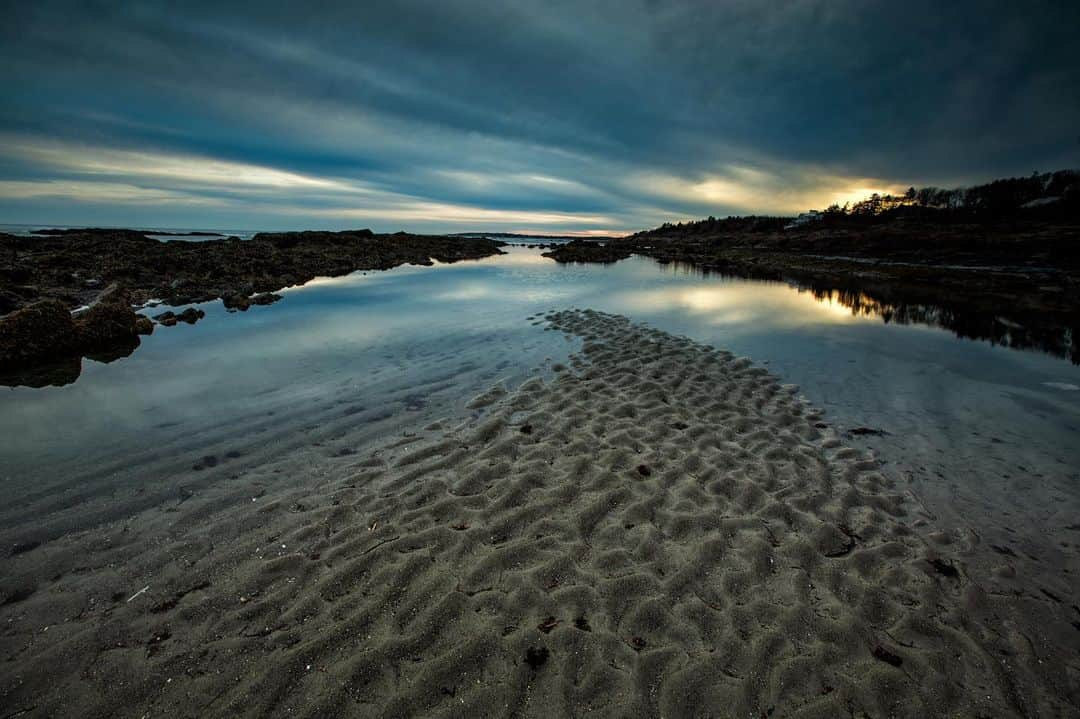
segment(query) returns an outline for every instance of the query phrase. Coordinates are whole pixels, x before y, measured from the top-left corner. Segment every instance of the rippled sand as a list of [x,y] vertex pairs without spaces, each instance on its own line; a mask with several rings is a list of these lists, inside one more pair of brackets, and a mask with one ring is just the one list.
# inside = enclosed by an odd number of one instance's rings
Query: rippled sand
[[[985,588],[968,576],[961,561],[927,545],[919,503],[864,452],[848,447],[815,409],[752,362],[606,314],[568,310],[543,317],[550,328],[582,339],[582,351],[550,381],[535,377],[512,392],[497,386],[469,403],[476,415],[465,423],[437,422],[378,446],[366,446],[333,472],[313,469],[303,482],[209,512],[202,503],[140,512],[123,521],[61,539],[7,560],[0,694],[9,716],[606,716],[720,717],[731,716],[1066,716],[1075,710],[1080,664],[1053,632],[1075,632],[1064,612],[1033,615],[1012,594]],[[295,463],[275,467],[303,473]]]

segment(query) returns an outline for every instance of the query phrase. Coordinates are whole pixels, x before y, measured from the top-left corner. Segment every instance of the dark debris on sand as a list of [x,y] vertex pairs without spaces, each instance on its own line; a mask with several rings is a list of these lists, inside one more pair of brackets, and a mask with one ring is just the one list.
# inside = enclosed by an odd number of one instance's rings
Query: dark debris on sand
[[903,661],[901,657],[883,645],[879,644],[872,649],[872,655],[877,659],[898,668],[902,665]]
[[935,571],[937,573],[950,578],[959,578],[959,571],[953,564],[939,558],[934,558],[927,561]]
[[32,541],[17,542],[13,544],[10,553],[11,556],[22,554],[33,550],[41,545],[41,541],[31,540]]
[[876,428],[862,427],[856,427],[848,430],[848,434],[854,436],[883,436],[889,434],[884,430]]
[[550,656],[549,650],[545,647],[535,648],[537,647],[529,647],[526,652],[525,662],[535,671],[542,667],[547,661]]
[[553,616],[549,616],[538,625],[537,628],[541,633],[549,633],[553,630],[560,624],[560,620]]

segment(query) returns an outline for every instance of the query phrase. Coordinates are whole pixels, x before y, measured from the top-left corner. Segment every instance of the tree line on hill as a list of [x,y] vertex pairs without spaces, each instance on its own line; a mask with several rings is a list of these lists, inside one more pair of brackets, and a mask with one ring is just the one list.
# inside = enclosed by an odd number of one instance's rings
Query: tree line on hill
[[[1027,177],[1008,178],[970,187],[946,189],[936,187],[910,188],[902,195],[876,194],[855,203],[834,204],[821,212],[812,212],[799,217],[798,225],[834,227],[881,224],[902,220],[946,223],[999,221],[1013,219],[1080,220],[1080,170],[1061,170],[1050,173],[1034,173]],[[796,217],[750,216],[709,217],[699,221],[668,223],[642,234],[705,234],[779,231],[791,226]]]
[[922,217],[929,219],[982,220],[1002,219],[1027,214],[1059,217],[1066,215],[1077,216],[1080,205],[1080,171],[1062,170],[1051,173],[1034,173],[1027,177],[999,179],[983,184],[965,188],[945,189],[934,187],[910,188],[900,196],[875,194],[849,206],[832,205],[822,214],[841,217],[886,220],[907,216]]

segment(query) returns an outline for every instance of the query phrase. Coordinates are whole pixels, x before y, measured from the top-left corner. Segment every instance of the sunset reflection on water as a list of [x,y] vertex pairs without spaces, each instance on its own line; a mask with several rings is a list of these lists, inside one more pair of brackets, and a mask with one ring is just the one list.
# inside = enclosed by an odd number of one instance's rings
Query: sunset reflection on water
[[[636,257],[611,265],[557,265],[538,249],[512,246],[502,255],[475,262],[402,267],[386,272],[361,272],[282,290],[283,301],[241,313],[227,313],[218,301],[202,305],[208,316],[196,325],[161,328],[128,357],[106,364],[85,359],[80,377],[71,385],[38,389],[15,387],[0,394],[0,446],[10,467],[24,465],[48,473],[49,459],[121,452],[128,445],[165,441],[181,430],[211,421],[234,426],[256,416],[284,416],[307,404],[356,396],[368,407],[382,406],[384,389],[432,382],[463,366],[471,380],[456,393],[468,397],[482,378],[521,377],[547,363],[562,361],[576,346],[525,319],[553,309],[576,307],[611,312],[767,363],[786,379],[803,385],[812,399],[860,411],[892,396],[910,406],[941,401],[943,381],[953,389],[970,380],[1062,410],[1062,385],[1080,385],[1080,369],[1050,355],[1006,350],[993,344],[1058,348],[1056,329],[1016,328],[982,315],[962,316],[953,310],[921,305],[889,305],[856,290],[797,288],[781,282],[706,275]],[[992,343],[959,341],[954,334],[968,330],[971,337],[987,336]],[[1001,407],[1003,418],[1025,413],[1024,407]]]

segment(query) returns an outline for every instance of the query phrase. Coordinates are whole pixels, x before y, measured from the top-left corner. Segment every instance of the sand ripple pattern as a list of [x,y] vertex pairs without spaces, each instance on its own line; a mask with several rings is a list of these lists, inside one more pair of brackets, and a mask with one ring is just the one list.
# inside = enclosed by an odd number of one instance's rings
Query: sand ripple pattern
[[[912,532],[909,501],[876,462],[844,445],[818,412],[766,371],[745,359],[595,311],[565,311],[545,316],[549,328],[581,339],[582,351],[550,382],[535,378],[509,394],[499,388],[476,398],[477,420],[403,439],[368,455],[351,474],[205,520],[137,555],[147,576],[156,572],[152,596],[118,601],[109,609],[12,654],[3,683],[8,707],[33,706],[32,712],[143,716],[608,717],[1067,716],[1076,697],[1075,670],[1036,662],[1030,642],[995,616],[990,600]],[[65,652],[94,654],[74,668]],[[46,682],[33,678],[47,666],[60,667]]]

